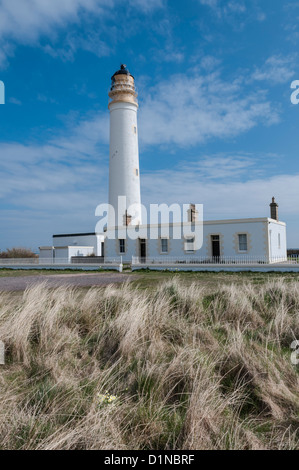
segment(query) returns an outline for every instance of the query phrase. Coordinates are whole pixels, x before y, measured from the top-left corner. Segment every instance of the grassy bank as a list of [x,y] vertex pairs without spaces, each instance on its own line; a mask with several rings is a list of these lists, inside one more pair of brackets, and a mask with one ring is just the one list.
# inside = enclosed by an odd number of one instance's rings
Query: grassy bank
[[291,279],[279,279],[256,284],[248,279],[239,284],[187,282],[184,286],[177,276],[158,283],[152,282],[149,289],[145,288],[143,279],[120,287],[95,288],[84,291],[67,288],[49,289],[39,286],[26,291],[20,299],[6,293],[0,295],[0,339],[6,343],[8,363],[0,368],[0,449],[273,449],[299,449],[299,366],[292,365],[290,343],[299,337],[299,285]]

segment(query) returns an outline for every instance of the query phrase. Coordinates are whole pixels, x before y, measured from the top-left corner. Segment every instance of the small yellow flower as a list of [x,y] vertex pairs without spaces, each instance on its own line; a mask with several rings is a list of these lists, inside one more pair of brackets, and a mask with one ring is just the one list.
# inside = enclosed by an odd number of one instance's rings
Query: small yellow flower
[[110,394],[107,390],[104,395],[102,394],[98,394],[99,401],[99,405],[109,404],[117,400],[118,397]]

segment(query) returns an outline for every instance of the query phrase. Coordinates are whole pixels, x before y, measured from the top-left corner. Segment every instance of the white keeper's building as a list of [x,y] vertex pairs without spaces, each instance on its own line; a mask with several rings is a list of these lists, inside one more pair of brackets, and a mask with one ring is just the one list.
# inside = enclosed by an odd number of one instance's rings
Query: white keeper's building
[[[40,259],[52,259],[71,262],[74,257],[87,257],[94,256],[109,259],[122,257],[123,261],[130,262],[134,259],[146,262],[150,259],[165,260],[169,258],[172,262],[237,262],[255,261],[272,263],[286,261],[287,257],[286,224],[278,220],[278,205],[273,197],[270,206],[270,217],[227,220],[199,221],[196,208],[192,203],[189,207],[184,222],[156,225],[142,224],[137,116],[138,104],[134,78],[123,64],[120,69],[113,75],[111,88],[109,93],[110,127],[109,199],[109,205],[115,209],[108,212],[107,228],[101,233],[85,233],[54,235],[52,247],[40,247]],[[178,225],[181,230],[181,237],[177,237]],[[155,237],[151,236],[154,227]],[[119,204],[119,196],[123,202]]]

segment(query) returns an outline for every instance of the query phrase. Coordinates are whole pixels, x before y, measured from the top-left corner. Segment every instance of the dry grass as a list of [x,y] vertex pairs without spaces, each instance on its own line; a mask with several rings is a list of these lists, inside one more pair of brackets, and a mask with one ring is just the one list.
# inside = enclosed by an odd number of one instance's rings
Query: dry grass
[[[7,365],[0,369],[0,448],[5,449],[286,449],[298,449],[299,399],[298,368],[291,364],[290,342],[299,338],[299,288],[297,284],[277,281],[258,286],[250,284],[215,287],[213,292],[197,283],[186,287],[174,279],[148,291],[125,284],[122,288],[94,288],[84,292],[69,288],[49,289],[44,285],[26,290],[21,300],[7,294],[0,294],[0,338],[7,346]],[[99,395],[107,391],[117,396],[117,400],[100,405]]]

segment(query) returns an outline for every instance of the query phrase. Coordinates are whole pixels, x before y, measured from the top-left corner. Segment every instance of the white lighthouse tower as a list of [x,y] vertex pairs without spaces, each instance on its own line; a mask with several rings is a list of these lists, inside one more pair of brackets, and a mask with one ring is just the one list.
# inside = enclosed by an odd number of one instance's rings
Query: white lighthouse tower
[[138,225],[142,223],[141,216],[140,180],[139,161],[138,137],[137,120],[137,113],[138,105],[134,79],[124,64],[112,77],[112,82],[109,94],[111,101],[109,102],[110,118],[110,154],[109,177],[109,204],[114,207],[115,217],[111,210],[108,215],[108,227],[132,225]]

